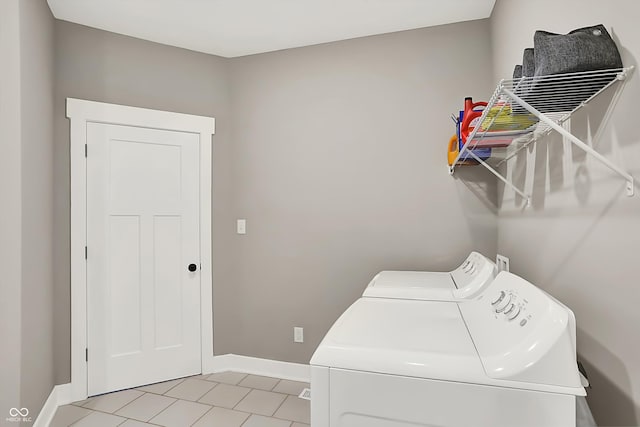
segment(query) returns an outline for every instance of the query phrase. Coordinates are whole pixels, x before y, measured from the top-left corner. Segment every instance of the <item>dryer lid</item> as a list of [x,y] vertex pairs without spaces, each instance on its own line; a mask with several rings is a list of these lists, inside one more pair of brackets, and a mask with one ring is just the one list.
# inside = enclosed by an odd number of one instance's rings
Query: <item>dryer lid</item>
[[399,271],[382,271],[373,278],[363,293],[363,297],[410,299],[430,301],[452,301],[475,298],[479,295],[488,284],[492,282],[497,272],[495,263],[477,252],[471,252],[462,264],[451,272]]
[[[478,304],[486,305],[486,298],[462,303],[374,298],[361,298],[345,311],[328,332],[312,357],[311,364],[316,366],[421,378],[567,394],[584,395],[584,389],[573,384],[550,381],[532,381],[528,378],[504,377],[497,375],[487,375],[485,356],[476,350],[475,335],[471,336],[464,322],[475,321],[467,317],[467,306],[471,308]],[[503,355],[496,355],[496,361],[509,362],[510,347],[502,347]],[[560,366],[550,371],[551,375],[558,369],[571,369],[571,361],[564,360]],[[483,333],[491,334],[492,327]],[[519,359],[520,363],[526,364],[527,360]],[[465,313],[464,321],[459,308]],[[471,333],[477,332],[475,326]]]

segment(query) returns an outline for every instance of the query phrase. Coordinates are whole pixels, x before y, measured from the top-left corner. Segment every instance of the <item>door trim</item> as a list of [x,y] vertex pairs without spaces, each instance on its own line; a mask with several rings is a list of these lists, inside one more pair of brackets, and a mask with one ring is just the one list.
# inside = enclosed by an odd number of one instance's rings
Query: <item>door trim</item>
[[212,246],[211,218],[212,214],[212,144],[212,136],[215,132],[215,122],[214,118],[83,100],[71,98],[66,99],[66,116],[70,119],[71,221],[71,396],[74,402],[88,398],[88,372],[85,353],[87,346],[87,283],[85,254],[86,238],[86,192],[87,188],[85,146],[87,142],[87,126],[88,122],[142,127],[161,130],[188,132],[200,135],[200,209],[200,269],[201,351],[202,372],[208,372],[213,359]]

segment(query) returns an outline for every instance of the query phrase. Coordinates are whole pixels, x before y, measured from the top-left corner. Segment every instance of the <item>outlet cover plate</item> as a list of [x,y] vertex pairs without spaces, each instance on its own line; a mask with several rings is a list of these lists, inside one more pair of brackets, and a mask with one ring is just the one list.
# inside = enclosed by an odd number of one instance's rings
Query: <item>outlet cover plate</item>
[[497,254],[496,259],[496,263],[499,272],[504,271],[510,272],[509,265],[509,258],[503,255]]

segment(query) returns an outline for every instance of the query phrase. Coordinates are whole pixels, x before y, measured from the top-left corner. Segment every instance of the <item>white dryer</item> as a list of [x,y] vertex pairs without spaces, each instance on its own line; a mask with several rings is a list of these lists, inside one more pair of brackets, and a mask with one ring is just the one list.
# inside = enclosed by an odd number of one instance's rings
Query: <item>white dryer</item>
[[476,299],[453,302],[439,302],[404,299],[361,298],[345,311],[329,331],[311,359],[311,385],[312,389],[311,422],[313,427],[414,427],[418,426],[461,427],[533,427],[576,426],[576,397],[585,395],[576,365],[575,334],[575,319],[571,310],[525,280],[507,272],[501,272]]
[[363,297],[410,299],[440,301],[452,301],[473,298],[479,294],[497,275],[497,268],[494,262],[477,252],[471,252],[462,264],[451,272],[399,271],[382,271],[373,278],[363,293]]

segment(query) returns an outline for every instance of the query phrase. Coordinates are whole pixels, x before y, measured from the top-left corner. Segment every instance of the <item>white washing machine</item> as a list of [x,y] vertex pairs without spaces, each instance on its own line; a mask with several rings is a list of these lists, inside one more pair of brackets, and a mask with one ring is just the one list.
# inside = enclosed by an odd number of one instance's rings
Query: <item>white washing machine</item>
[[461,427],[547,427],[576,425],[576,396],[585,396],[576,365],[575,320],[572,311],[526,280],[502,271],[475,299],[452,302],[441,302],[404,299],[361,298],[345,311],[329,331],[311,359],[311,385],[312,389],[311,422],[312,427],[414,427],[418,426]]
[[497,268],[494,262],[476,252],[471,252],[462,264],[451,272],[396,271],[382,271],[373,278],[363,293],[364,297],[411,299],[439,301],[452,301],[473,298],[479,294],[497,275]]

